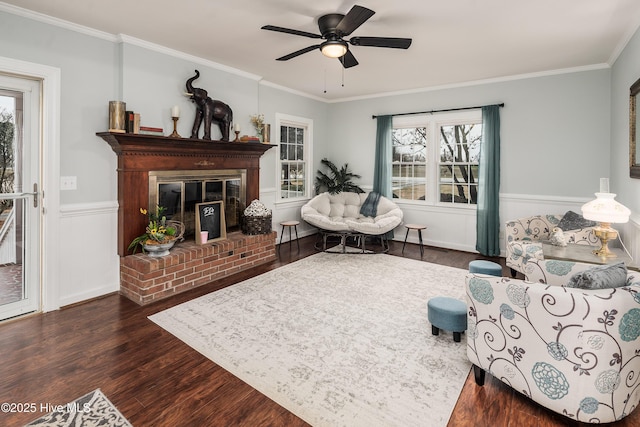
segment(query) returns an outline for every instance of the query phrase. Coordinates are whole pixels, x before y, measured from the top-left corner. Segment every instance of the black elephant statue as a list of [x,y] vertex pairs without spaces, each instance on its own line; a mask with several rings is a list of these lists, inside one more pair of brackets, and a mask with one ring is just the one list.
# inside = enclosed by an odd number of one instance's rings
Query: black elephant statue
[[233,114],[231,108],[223,102],[211,99],[205,89],[192,87],[192,82],[200,76],[199,70],[195,70],[196,75],[186,80],[186,88],[191,100],[196,104],[196,114],[192,131],[191,138],[197,139],[200,126],[204,119],[204,127],[203,140],[211,140],[211,128],[212,122],[217,122],[222,135],[221,141],[229,141],[230,128],[233,118]]

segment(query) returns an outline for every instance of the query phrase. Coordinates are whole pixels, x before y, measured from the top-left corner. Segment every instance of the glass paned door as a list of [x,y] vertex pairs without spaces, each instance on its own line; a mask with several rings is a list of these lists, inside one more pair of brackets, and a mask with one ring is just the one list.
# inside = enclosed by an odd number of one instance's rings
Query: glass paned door
[[39,255],[40,229],[40,214],[37,191],[39,185],[40,161],[40,121],[40,82],[38,81],[0,75],[0,320],[36,311],[40,308],[40,259]]

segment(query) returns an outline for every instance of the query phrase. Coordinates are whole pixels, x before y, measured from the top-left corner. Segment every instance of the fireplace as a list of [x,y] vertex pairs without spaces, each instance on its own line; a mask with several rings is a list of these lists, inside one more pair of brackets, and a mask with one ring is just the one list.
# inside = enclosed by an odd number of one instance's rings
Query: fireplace
[[[260,157],[274,145],[255,143],[238,143],[103,132],[97,134],[109,144],[118,157],[118,252],[120,256],[120,293],[141,305],[146,304],[207,284],[249,268],[272,261],[276,258],[275,247],[276,232],[258,235],[243,235],[240,230],[240,215],[247,201],[259,199],[259,181]],[[173,247],[166,257],[152,258],[142,254],[128,255],[127,247],[133,238],[141,234],[147,225],[146,216],[140,214],[140,209],[160,205],[168,209],[173,219],[181,219],[193,234],[193,222],[189,217],[193,215],[196,203],[217,200],[225,201],[225,217],[228,228],[227,238],[204,245],[198,245],[191,236]]]
[[195,208],[197,203],[216,201],[223,201],[224,205],[226,229],[227,235],[241,229],[241,215],[246,206],[246,169],[220,169],[217,170],[149,171],[149,206],[163,206],[168,219],[180,221],[185,225],[185,238],[192,238],[195,234]]
[[[228,204],[240,211],[244,204],[260,197],[260,158],[264,153],[275,145],[256,143],[235,143],[182,138],[174,138],[124,133],[101,132],[97,134],[111,146],[118,159],[118,253],[122,258],[129,253],[127,249],[130,242],[145,230],[147,218],[139,213],[141,208],[154,208],[157,199],[151,199],[149,182],[154,172],[159,179],[166,174],[187,172],[186,181],[193,180],[209,181],[205,176],[214,176],[213,181],[218,180],[213,186],[223,186],[223,195],[233,193],[236,181],[236,176],[240,176],[240,202]],[[182,192],[186,197],[191,188]],[[206,196],[207,188],[201,189]],[[241,192],[244,185],[245,191]]]

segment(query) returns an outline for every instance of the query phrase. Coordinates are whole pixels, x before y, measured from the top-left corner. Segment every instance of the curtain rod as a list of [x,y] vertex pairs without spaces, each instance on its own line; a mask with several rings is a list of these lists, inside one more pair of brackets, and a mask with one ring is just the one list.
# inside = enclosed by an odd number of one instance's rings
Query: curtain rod
[[[403,113],[391,114],[389,115],[393,117],[398,116],[412,115],[421,114],[430,114],[442,112],[446,112],[466,110],[477,109],[482,108],[482,106],[477,106],[473,107],[465,107],[445,109],[427,111],[417,112]],[[504,107],[505,103],[496,104],[500,107]],[[375,115],[372,115],[372,119],[375,119],[379,116]]]

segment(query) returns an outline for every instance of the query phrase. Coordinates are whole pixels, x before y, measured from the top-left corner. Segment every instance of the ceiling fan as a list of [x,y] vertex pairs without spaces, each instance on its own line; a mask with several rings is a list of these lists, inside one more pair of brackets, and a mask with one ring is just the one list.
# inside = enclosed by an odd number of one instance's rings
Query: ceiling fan
[[270,25],[264,25],[261,29],[318,39],[324,39],[324,42],[304,48],[276,59],[280,61],[286,61],[313,50],[319,48],[325,56],[339,59],[344,68],[348,68],[358,65],[358,62],[349,49],[348,45],[406,49],[411,45],[412,39],[408,38],[376,37],[351,37],[348,41],[342,38],[348,36],[376,13],[367,8],[355,4],[346,15],[336,13],[323,15],[318,20],[320,34],[313,33]]

